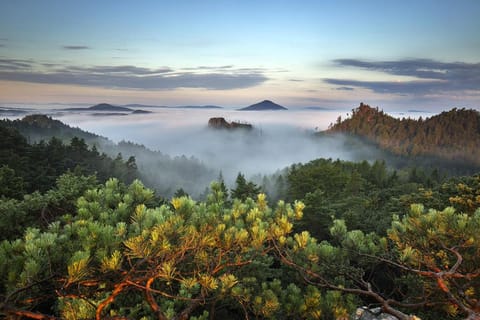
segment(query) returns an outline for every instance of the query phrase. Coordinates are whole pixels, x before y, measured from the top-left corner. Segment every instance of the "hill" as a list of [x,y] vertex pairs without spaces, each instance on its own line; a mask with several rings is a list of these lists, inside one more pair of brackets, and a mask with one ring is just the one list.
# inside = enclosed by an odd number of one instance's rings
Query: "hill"
[[264,101],[254,104],[244,108],[239,109],[239,110],[244,111],[257,111],[276,110],[286,110],[288,109],[284,107],[273,102],[269,100],[264,100]]
[[72,138],[77,137],[85,140],[88,144],[92,145],[100,141],[103,143],[108,143],[108,139],[86,131],[77,128],[71,127],[58,120],[56,120],[46,115],[36,114],[29,115],[17,120],[2,120],[0,126],[6,126],[15,128],[17,130],[31,142],[38,142],[41,140],[49,140],[54,137],[59,139],[66,143],[70,142]]
[[135,143],[122,141],[117,144],[104,137],[69,126],[60,121],[44,115],[30,115],[18,120],[0,120],[0,127],[16,129],[30,143],[40,143],[40,141],[48,141],[53,138],[68,145],[73,140],[78,138],[91,148],[95,147],[99,151],[118,161],[124,159],[135,158],[139,176],[146,185],[154,189],[163,196],[172,196],[176,190],[182,188],[193,196],[199,196],[216,176],[217,172],[208,168],[200,161],[192,157],[178,156],[172,157],[159,151],[154,151]]
[[30,193],[36,191],[44,192],[53,187],[58,177],[68,171],[72,171],[88,175],[95,174],[102,183],[111,177],[115,177],[128,183],[139,177],[137,173],[137,168],[133,157],[126,162],[120,157],[115,158],[99,153],[95,147],[88,147],[84,139],[76,137],[72,138],[69,143],[65,143],[54,137],[48,140],[30,144],[27,140],[19,131],[12,127],[4,126],[5,121],[0,124],[0,161],[0,196],[9,195],[9,191],[13,190],[14,185],[8,184],[15,184],[20,185],[22,190]]
[[118,111],[132,112],[133,110],[129,108],[120,106],[116,106],[109,104],[105,103],[101,103],[87,108],[88,110],[97,111],[115,111],[120,112]]
[[[137,110],[129,108],[130,107],[121,106],[117,106],[105,103],[101,103],[87,108],[73,108],[61,109],[61,111],[81,111],[110,112],[109,113],[99,114],[96,115],[125,115],[130,113],[132,114],[147,113],[151,113],[150,111],[142,110],[137,109]],[[133,106],[137,106],[135,105],[130,105]]]
[[480,114],[477,110],[453,109],[426,119],[419,118],[418,120],[407,118],[398,119],[388,115],[377,108],[373,108],[365,104],[361,103],[359,107],[353,110],[351,117],[342,121],[339,116],[336,123],[331,125],[325,133],[344,133],[360,137],[374,143],[383,149],[398,155],[413,157],[420,156],[432,156],[467,164],[480,165],[480,118]]

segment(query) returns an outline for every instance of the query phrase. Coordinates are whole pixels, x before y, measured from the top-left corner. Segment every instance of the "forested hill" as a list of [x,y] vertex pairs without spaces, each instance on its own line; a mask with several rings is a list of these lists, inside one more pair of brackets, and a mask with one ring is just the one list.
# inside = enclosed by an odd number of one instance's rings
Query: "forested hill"
[[351,117],[342,121],[340,116],[336,123],[330,126],[326,133],[346,133],[364,138],[395,154],[405,156],[432,156],[476,165],[480,165],[480,117],[480,113],[474,110],[454,109],[426,119],[419,118],[418,120],[408,119],[398,119],[388,115],[377,108],[373,108],[365,104],[361,103],[359,107],[354,109]]
[[38,142],[42,140],[48,140],[54,137],[63,141],[64,142],[68,142],[75,137],[86,140],[85,142],[91,145],[98,144],[100,140],[103,143],[111,143],[105,138],[95,134],[85,131],[81,129],[69,126],[60,121],[45,115],[36,114],[32,115],[28,115],[21,119],[13,120],[14,121],[5,119],[0,121],[0,126],[7,127],[12,127],[17,130],[31,142]]
[[159,151],[150,150],[144,146],[131,142],[122,141],[117,144],[107,138],[69,126],[60,121],[44,115],[30,115],[18,120],[0,120],[0,128],[8,128],[17,130],[30,144],[37,144],[43,141],[48,141],[54,138],[58,142],[62,142],[67,145],[74,139],[80,139],[88,146],[115,159],[124,160],[134,157],[140,178],[148,187],[153,188],[162,196],[172,196],[177,190],[181,188],[193,196],[199,196],[209,184],[219,173],[206,167],[201,161],[192,157],[172,157]]

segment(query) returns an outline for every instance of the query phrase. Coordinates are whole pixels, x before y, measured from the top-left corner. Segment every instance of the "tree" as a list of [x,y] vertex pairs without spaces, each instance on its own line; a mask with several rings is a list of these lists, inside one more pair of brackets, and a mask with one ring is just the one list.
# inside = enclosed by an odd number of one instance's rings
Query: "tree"
[[[232,208],[226,208],[220,185],[211,185],[212,192],[205,203],[197,203],[188,197],[173,198],[170,205],[151,207],[153,192],[136,181],[127,187],[115,179],[110,179],[103,187],[88,190],[77,202],[76,214],[66,214],[43,231],[36,228],[27,229],[24,238],[10,242],[4,241],[0,246],[0,274],[3,296],[0,312],[7,316],[21,316],[39,319],[60,317],[67,319],[103,318],[152,317],[159,319],[187,319],[191,316],[205,317],[215,312],[217,305],[226,302],[235,310],[264,317],[280,315],[282,302],[290,306],[289,312],[302,308],[304,314],[315,314],[319,305],[304,302],[316,294],[314,289],[304,293],[294,285],[285,285],[269,278],[274,239],[281,241],[291,232],[294,220],[301,217],[303,205],[297,202],[293,207],[281,202],[274,211],[268,207],[265,195],[259,194],[256,200],[234,201]],[[289,298],[289,292],[299,294]]]
[[454,208],[447,208],[442,211],[433,210],[425,211],[423,205],[412,205],[410,213],[401,219],[396,217],[389,232],[389,236],[399,254],[397,262],[388,262],[401,269],[418,276],[422,281],[425,292],[432,295],[432,299],[448,302],[441,307],[448,313],[452,315],[459,313],[465,315],[467,319],[480,319],[480,262],[480,213],[480,209],[471,215],[455,212]]
[[259,187],[251,181],[247,182],[243,174],[239,173],[237,177],[235,183],[236,185],[235,189],[231,189],[231,195],[232,199],[246,200],[248,198],[254,198],[260,191],[260,187]]
[[11,198],[20,199],[25,192],[25,185],[24,180],[20,177],[16,175],[15,170],[11,169],[8,165],[0,165],[0,198]]
[[[95,176],[84,176],[69,172],[57,178],[55,187],[44,193],[35,192],[30,194],[23,194],[21,199],[4,198],[0,197],[0,240],[6,239],[13,240],[22,236],[27,228],[31,227],[44,228],[56,220],[61,216],[74,210],[77,199],[87,190],[96,186],[97,182]],[[17,185],[15,190],[21,187]]]
[[[395,217],[388,232],[388,238],[382,238],[373,233],[366,234],[358,230],[348,231],[344,221],[335,219],[330,230],[332,240],[319,243],[305,231],[288,237],[287,240],[276,244],[277,253],[283,262],[297,270],[306,282],[325,290],[332,290],[346,294],[353,294],[364,298],[366,303],[375,302],[381,305],[383,311],[405,320],[416,318],[406,312],[416,310],[421,313],[441,312],[453,316],[463,315],[467,319],[480,319],[480,254],[480,236],[478,232],[480,225],[480,209],[471,215],[456,212],[452,207],[441,211],[433,210],[425,211],[422,205],[412,205],[410,212],[402,218]],[[375,270],[380,268],[384,270],[382,278],[389,274],[394,275],[390,279],[378,278]]]

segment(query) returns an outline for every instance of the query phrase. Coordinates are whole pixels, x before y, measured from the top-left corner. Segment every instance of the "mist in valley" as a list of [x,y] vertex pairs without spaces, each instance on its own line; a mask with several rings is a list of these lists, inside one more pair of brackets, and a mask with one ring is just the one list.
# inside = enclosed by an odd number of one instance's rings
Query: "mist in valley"
[[[238,173],[243,173],[247,179],[252,179],[260,185],[264,176],[271,176],[295,163],[305,163],[318,158],[328,158],[355,161],[364,160],[371,161],[383,158],[384,154],[376,149],[350,137],[317,134],[326,129],[340,117],[345,118],[349,112],[321,110],[245,111],[222,109],[141,108],[151,112],[147,114],[134,114],[114,115],[108,113],[59,109],[55,106],[51,108],[32,108],[26,113],[44,113],[66,124],[107,138],[108,140],[96,137],[86,142],[115,159],[120,152],[125,161],[131,156],[135,157],[140,176],[147,186],[155,188],[160,195],[170,198],[180,187],[194,197],[199,197],[213,180],[217,180],[221,174],[227,185],[232,188]],[[253,130],[238,129],[232,130],[208,128],[208,120],[213,117],[222,117],[229,121],[252,124]],[[50,137],[31,137],[32,142]]]
[[[86,113],[63,112],[50,115],[65,123],[108,138],[118,144],[119,148],[104,147],[111,154],[120,150],[125,160],[131,155],[135,156],[140,173],[158,188],[159,193],[165,196],[171,196],[177,188],[182,188],[193,196],[199,196],[212,180],[217,179],[221,173],[228,186],[232,186],[239,171],[249,178],[270,175],[295,163],[304,163],[317,158],[327,158],[347,160],[376,160],[376,151],[362,144],[351,145],[343,136],[319,136],[314,133],[324,130],[340,115],[346,114],[336,111],[254,111],[163,109],[150,108],[151,114],[111,115],[102,115]],[[228,121],[234,121],[253,124],[254,130],[221,130],[209,128],[207,124],[210,117],[223,117]],[[145,152],[144,148],[133,144],[143,145],[154,152]],[[135,144],[124,143],[127,141]]]

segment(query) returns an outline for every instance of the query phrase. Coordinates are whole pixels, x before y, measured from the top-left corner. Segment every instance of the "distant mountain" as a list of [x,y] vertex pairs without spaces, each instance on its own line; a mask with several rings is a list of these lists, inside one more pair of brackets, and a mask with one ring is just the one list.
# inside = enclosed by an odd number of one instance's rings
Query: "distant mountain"
[[223,107],[219,106],[212,105],[196,106],[169,106],[158,106],[152,105],[132,104],[128,104],[123,107],[134,108],[156,108],[175,109],[223,109]]
[[29,112],[30,110],[15,108],[6,108],[0,107],[0,115],[9,116],[13,116],[25,114]]
[[[141,110],[139,109],[135,110],[128,107],[122,106],[117,106],[105,103],[101,103],[99,104],[85,108],[75,108],[59,109],[62,111],[86,111],[103,112],[101,113],[94,113],[93,115],[97,116],[101,116],[126,115],[132,113],[132,114],[145,113],[152,113],[149,111]],[[141,105],[130,105],[128,106],[137,107]]]
[[136,110],[135,110],[131,113],[134,114],[147,114],[152,113],[151,111],[141,110],[142,109],[138,109]]
[[375,144],[381,148],[397,155],[413,157],[422,156],[436,157],[456,162],[480,166],[480,114],[477,110],[455,109],[424,119],[420,118],[416,120],[410,119],[397,119],[386,114],[377,108],[373,108],[365,104],[361,103],[357,109],[352,110],[352,117],[343,120],[339,117],[336,123],[331,125],[325,133],[342,133],[357,136]]
[[129,112],[133,112],[133,110],[129,108],[120,106],[116,106],[109,104],[105,103],[102,103],[98,104],[88,108],[86,109],[93,111],[114,111],[121,112],[119,111]]
[[432,113],[429,111],[423,110],[409,109],[411,110],[407,110],[407,112],[412,113]]
[[264,101],[254,104],[244,108],[238,110],[245,111],[257,111],[276,110],[286,110],[288,109],[284,107],[273,102],[269,100],[264,100]]

